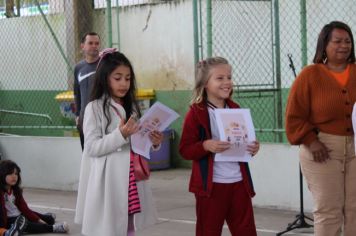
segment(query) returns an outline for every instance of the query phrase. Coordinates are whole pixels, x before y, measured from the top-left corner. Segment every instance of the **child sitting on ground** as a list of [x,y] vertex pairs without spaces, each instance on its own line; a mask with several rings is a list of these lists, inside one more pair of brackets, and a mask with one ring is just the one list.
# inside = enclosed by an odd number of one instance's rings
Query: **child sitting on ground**
[[[24,199],[22,193],[22,188],[20,187],[21,181],[21,169],[15,162],[8,160],[2,160],[0,163],[0,227],[9,229],[7,235],[5,231],[3,236],[9,236],[21,235],[22,231],[30,234],[45,233],[67,233],[69,230],[68,224],[65,222],[59,224],[55,224],[55,214],[51,213],[40,214],[31,210]],[[25,219],[23,224],[20,216],[24,216]],[[10,232],[11,228],[14,233]]]

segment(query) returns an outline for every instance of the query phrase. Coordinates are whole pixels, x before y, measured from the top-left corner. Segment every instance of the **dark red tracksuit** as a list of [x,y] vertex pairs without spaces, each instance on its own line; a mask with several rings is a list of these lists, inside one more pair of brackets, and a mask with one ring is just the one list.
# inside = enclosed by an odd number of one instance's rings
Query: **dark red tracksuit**
[[[196,211],[197,217],[196,236],[220,236],[225,219],[233,236],[255,236],[257,235],[255,226],[251,198],[255,195],[249,168],[247,163],[240,163],[240,167],[243,179],[241,182],[230,184],[213,183],[213,167],[214,161],[210,152],[204,150],[203,143],[206,139],[211,139],[210,122],[207,105],[205,101],[198,104],[193,104],[185,117],[179,150],[184,159],[193,161],[192,170],[189,187],[189,191],[194,193],[197,201]],[[226,101],[228,108],[239,108],[239,105],[228,99]]]

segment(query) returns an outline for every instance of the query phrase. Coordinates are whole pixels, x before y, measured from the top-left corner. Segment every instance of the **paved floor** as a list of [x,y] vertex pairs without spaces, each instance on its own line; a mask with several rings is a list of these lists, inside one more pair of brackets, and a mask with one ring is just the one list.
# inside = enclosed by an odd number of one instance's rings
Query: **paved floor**
[[[184,169],[177,169],[173,170],[152,171],[151,182],[153,193],[156,201],[159,217],[159,223],[142,231],[137,232],[136,236],[165,236],[169,234],[169,236],[194,236],[194,232],[195,214],[194,209],[195,201],[192,194],[187,191],[188,182],[190,170]],[[73,223],[76,199],[76,192],[53,191],[33,189],[25,189],[24,194],[31,208],[41,212],[53,212],[57,214],[57,221],[67,221],[70,226],[70,235],[80,236],[80,226]],[[255,208],[255,216],[258,232],[258,236],[272,236],[285,229],[287,225],[295,220],[296,212],[267,209]],[[283,235],[305,235],[309,236],[313,235],[313,228],[306,229],[302,228]],[[225,226],[223,236],[231,235]],[[56,235],[54,234],[44,234],[44,236],[49,235]]]

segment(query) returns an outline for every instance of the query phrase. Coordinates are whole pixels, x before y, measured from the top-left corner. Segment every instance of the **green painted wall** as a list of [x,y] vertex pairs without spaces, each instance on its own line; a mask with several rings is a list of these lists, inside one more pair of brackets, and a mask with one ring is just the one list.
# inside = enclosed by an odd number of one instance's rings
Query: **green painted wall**
[[[40,91],[18,90],[14,91],[8,90],[0,90],[0,109],[8,111],[13,111],[37,114],[35,115],[13,114],[5,112],[0,112],[0,125],[5,126],[74,126],[74,121],[65,118],[61,115],[58,102],[55,100],[55,96],[61,91]],[[69,131],[65,131],[59,127],[55,129],[18,128],[14,129],[1,129],[0,132],[23,135],[44,136],[63,136]],[[51,119],[44,118],[36,115],[48,115]]]
[[[16,115],[4,113],[0,113],[0,126],[36,126],[40,125],[59,126],[54,129],[22,128],[11,129],[7,128],[0,129],[0,132],[23,135],[42,136],[77,136],[76,129],[64,129],[60,126],[74,126],[74,121],[63,117],[60,112],[59,103],[55,100],[55,96],[62,91],[8,91],[0,90],[0,109],[34,113],[49,115],[52,119],[52,122],[43,118],[32,116]],[[182,159],[178,153],[178,146],[180,138],[182,124],[186,113],[189,107],[192,91],[188,90],[180,90],[176,91],[156,91],[156,100],[170,107],[181,115],[170,127],[174,130],[174,138],[171,143],[171,165],[174,167],[188,167],[191,163]],[[238,93],[234,94],[233,99],[241,105],[241,107],[250,108],[255,126],[257,128],[271,129],[275,128],[276,120],[276,116],[274,106],[276,96],[274,92],[256,92],[252,93]],[[257,139],[263,142],[276,142],[278,139],[278,133],[270,132],[256,132]],[[285,105],[289,89],[283,90],[283,107]],[[283,142],[287,141],[283,133]]]
[[171,165],[174,167],[189,167],[191,163],[182,159],[179,154],[178,147],[181,134],[181,130],[185,114],[188,110],[192,92],[190,91],[179,90],[181,91],[156,91],[156,100],[168,106],[177,112],[180,116],[170,127],[175,130],[174,138],[171,143]]

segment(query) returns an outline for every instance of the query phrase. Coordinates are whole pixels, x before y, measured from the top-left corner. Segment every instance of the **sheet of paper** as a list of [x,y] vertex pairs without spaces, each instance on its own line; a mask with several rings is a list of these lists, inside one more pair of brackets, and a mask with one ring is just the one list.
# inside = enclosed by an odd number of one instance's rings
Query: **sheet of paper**
[[150,156],[149,156],[152,143],[149,138],[149,133],[154,130],[163,131],[175,120],[180,116],[173,110],[159,102],[155,102],[144,114],[139,121],[140,126],[139,127],[139,131],[131,136],[131,144],[132,150],[136,153],[141,155],[150,160]]
[[252,156],[246,150],[247,145],[256,140],[255,131],[251,116],[249,109],[215,109],[214,111],[219,132],[220,140],[228,141],[231,143],[231,147],[227,150],[221,153],[215,154],[215,161],[226,161],[247,162],[251,160]]
[[[356,134],[356,102],[353,107],[352,116],[352,123],[354,134]],[[354,141],[355,149],[356,151],[356,138]]]

